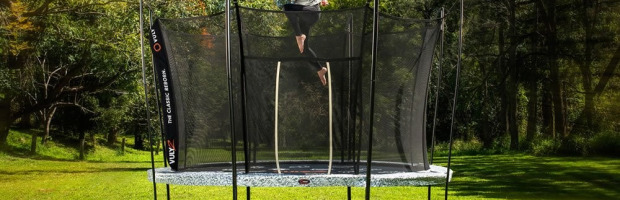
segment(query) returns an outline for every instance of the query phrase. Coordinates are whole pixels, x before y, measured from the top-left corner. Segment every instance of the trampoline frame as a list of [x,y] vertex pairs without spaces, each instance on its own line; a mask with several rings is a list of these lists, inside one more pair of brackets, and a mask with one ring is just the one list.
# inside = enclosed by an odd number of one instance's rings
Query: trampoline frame
[[[458,60],[456,68],[455,86],[450,127],[448,160],[447,167],[431,165],[429,170],[412,172],[385,174],[372,174],[372,165],[377,162],[372,162],[372,142],[368,144],[366,175],[360,174],[356,168],[356,174],[331,174],[332,159],[329,160],[328,174],[313,175],[281,174],[277,155],[277,141],[276,144],[276,157],[277,173],[249,173],[237,174],[237,162],[232,162],[232,172],[195,172],[189,171],[181,172],[173,171],[167,167],[167,157],[164,155],[164,168],[155,168],[151,135],[150,120],[147,120],[147,132],[150,143],[151,162],[152,168],[147,171],[149,180],[153,182],[154,199],[157,199],[156,182],[166,182],[167,199],[170,199],[170,193],[169,184],[190,185],[233,186],[233,199],[237,199],[237,186],[247,186],[247,199],[250,199],[250,187],[306,187],[329,186],[348,186],[348,199],[351,199],[351,187],[365,187],[365,198],[370,199],[370,187],[428,185],[428,196],[430,200],[431,185],[439,184],[445,180],[445,199],[448,199],[448,186],[453,173],[450,169],[453,139],[454,121],[458,90],[458,83],[461,65],[463,16],[464,2],[460,0],[459,34],[458,43]],[[375,76],[378,36],[379,4],[379,0],[374,0],[373,9],[372,54],[370,99],[370,118],[372,119],[374,114]],[[230,52],[230,0],[225,0],[226,14],[226,63],[229,91],[232,86]],[[140,40],[141,50],[142,79],[145,90],[145,105],[149,108],[144,56],[145,58],[143,38]],[[441,13],[441,49],[439,69],[441,77],[441,60],[443,56],[443,41],[445,18],[443,7]],[[139,5],[140,35],[144,35],[143,5],[144,0],[140,0]],[[435,118],[434,120],[430,162],[432,165],[435,139]],[[370,128],[369,141],[372,141],[373,127],[373,120],[370,120]],[[331,79],[329,83],[330,107],[330,122],[331,120]],[[236,149],[232,144],[232,160],[236,160]],[[238,1],[234,0],[237,17],[239,17],[239,8]],[[230,106],[231,114],[231,120],[234,119],[233,105],[231,102]],[[150,21],[152,24],[152,10],[148,4]],[[247,143],[244,143],[244,150],[247,158],[248,150]],[[249,166],[246,162],[244,172],[250,171]],[[243,83],[241,89],[245,94],[245,87]],[[331,143],[330,139],[330,159],[332,155]],[[371,0],[367,0],[366,5],[368,8]],[[232,94],[229,92],[229,100],[232,101]],[[156,93],[158,105],[160,96]],[[234,126],[231,122],[231,129],[234,133]],[[150,113],[146,112],[147,118],[150,119]],[[276,111],[277,109],[277,91],[276,93]],[[161,124],[161,114],[158,109]],[[248,128],[244,126],[244,133]],[[278,74],[280,64],[278,61]],[[245,123],[246,117],[242,117]],[[156,91],[158,86],[155,83]]]
[[[325,174],[326,169],[322,168],[315,173],[311,171],[304,174],[291,174],[293,173],[282,174],[270,172],[260,172],[240,173],[237,177],[237,185],[248,187],[320,187],[335,186],[358,187],[365,187],[367,183],[366,174]],[[151,170],[147,171],[151,182],[155,176],[155,182],[166,183],[176,185],[226,186],[232,186],[232,172],[226,172],[230,170],[223,168],[219,171],[202,171],[198,170],[178,171],[174,171],[169,168],[156,168],[154,177]],[[443,183],[447,173],[447,168],[445,167],[431,165],[430,170],[411,172],[387,173],[374,174],[371,178],[371,187],[406,186],[416,186],[435,185]],[[296,160],[287,162],[299,165],[317,165],[325,167],[329,161],[318,162],[314,160],[303,161]],[[383,162],[376,161],[371,164],[375,165],[375,170],[379,166],[389,167],[391,165],[400,165],[405,163]],[[230,163],[210,163],[211,166],[230,166]],[[272,167],[267,171],[281,171]],[[267,164],[273,164],[270,160]],[[449,175],[451,179],[452,170]],[[286,164],[287,161],[280,161]]]

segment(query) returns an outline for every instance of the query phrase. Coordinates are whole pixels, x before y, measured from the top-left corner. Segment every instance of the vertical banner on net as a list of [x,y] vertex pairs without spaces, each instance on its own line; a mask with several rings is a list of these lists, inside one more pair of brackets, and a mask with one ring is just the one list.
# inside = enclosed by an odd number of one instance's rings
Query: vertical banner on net
[[153,56],[153,63],[155,67],[155,73],[160,94],[162,107],[161,110],[163,119],[163,128],[166,141],[166,148],[168,159],[168,163],[173,170],[178,170],[178,161],[179,155],[177,148],[179,145],[178,135],[177,114],[175,108],[175,104],[172,78],[171,77],[169,61],[161,29],[161,24],[158,19],[153,25],[150,31],[150,46]]

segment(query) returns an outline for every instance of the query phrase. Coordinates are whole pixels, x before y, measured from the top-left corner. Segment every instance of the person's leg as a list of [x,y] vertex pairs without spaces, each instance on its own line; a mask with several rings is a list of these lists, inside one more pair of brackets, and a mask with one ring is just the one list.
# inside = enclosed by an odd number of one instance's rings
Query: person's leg
[[317,71],[317,74],[323,86],[324,84],[324,87],[327,83],[327,79],[326,81],[325,75],[327,72],[327,68],[325,67],[321,67],[321,69]]
[[299,17],[299,13],[293,12],[296,11],[301,11],[303,10],[303,6],[292,4],[285,4],[284,7],[285,14],[289,21],[293,29],[295,35],[298,36],[303,34],[301,30],[299,22],[300,22]]
[[306,38],[306,35],[304,34],[300,25],[301,20],[300,19],[300,13],[295,13],[295,11],[302,11],[304,6],[292,4],[285,4],[284,7],[284,11],[288,11],[285,14],[290,22],[293,29],[298,47],[300,53],[303,53],[304,46],[304,42]]
[[[313,25],[318,21],[320,17],[320,12],[319,14],[320,8],[318,4],[314,6],[304,6],[303,11],[312,11],[310,12],[306,12],[299,16],[299,26],[301,31],[306,37],[304,42],[304,46],[305,52],[301,52],[308,57],[316,59],[317,57],[316,53],[312,49],[310,46],[310,30]],[[325,75],[327,72],[327,68],[322,66],[319,61],[314,60],[309,63],[317,70],[317,74],[322,84],[326,85]]]
[[320,8],[318,4],[314,6],[303,6],[302,11],[307,11],[302,13],[304,14],[300,14],[299,19],[299,27],[301,32],[307,36],[309,33],[311,27],[318,21],[320,17],[320,12],[319,14]]
[[302,54],[310,58],[313,58],[314,60],[315,61],[310,61],[313,66],[318,70],[320,70],[322,67],[320,63],[321,62],[316,61],[317,56],[316,54],[310,46],[310,38],[307,38],[305,42],[305,47],[306,51]]
[[[294,31],[300,53],[311,58],[317,58],[316,53],[308,46],[307,38],[310,33],[310,28],[318,21],[320,17],[320,13],[307,12],[299,13],[287,12],[286,15],[288,19],[291,24]],[[303,6],[291,4],[285,4],[284,7],[284,11],[320,11],[319,5],[313,6]],[[323,85],[327,85],[326,84],[325,74],[327,73],[327,68],[321,66],[320,62],[316,61],[310,61],[310,64],[315,67],[320,80]],[[306,53],[303,49],[307,49]]]
[[306,51],[302,54],[310,58],[312,58],[315,60],[313,61],[309,61],[312,66],[317,70],[317,73],[323,85],[326,85],[325,73],[327,72],[327,68],[321,66],[320,62],[316,60],[317,56],[315,52],[311,49],[309,44],[310,44],[309,40],[311,40],[309,38],[305,41],[306,47],[305,46]]

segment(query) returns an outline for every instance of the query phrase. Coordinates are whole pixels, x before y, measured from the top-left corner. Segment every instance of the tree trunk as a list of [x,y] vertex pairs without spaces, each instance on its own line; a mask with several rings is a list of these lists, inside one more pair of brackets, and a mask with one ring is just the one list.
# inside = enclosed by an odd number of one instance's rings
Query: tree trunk
[[114,144],[117,140],[118,132],[119,132],[118,128],[114,128],[108,133],[107,140],[107,145],[111,146],[114,145]]
[[591,70],[593,49],[594,42],[592,40],[592,26],[590,18],[588,14],[589,2],[591,0],[583,0],[581,10],[581,19],[585,32],[585,40],[584,61],[579,67],[582,77],[582,84],[585,94],[584,107],[582,115],[585,121],[585,127],[581,128],[586,132],[590,132],[594,130],[593,117],[595,112],[594,101],[594,94],[592,90],[592,74]]
[[138,131],[136,131],[136,133],[134,135],[135,142],[134,143],[134,148],[137,149],[144,150],[144,142],[142,138],[142,134]]
[[528,99],[527,112],[527,122],[526,139],[527,143],[531,143],[533,140],[537,132],[538,111],[537,107],[538,103],[538,84],[535,80],[531,80],[527,85],[528,87],[528,91],[527,95]]
[[124,155],[125,150],[125,146],[126,140],[125,138],[122,138],[121,149],[121,151]]
[[93,146],[94,147],[95,147],[97,143],[96,138],[94,133],[90,133],[92,134],[89,134],[89,139],[90,141]]
[[[533,62],[528,65],[529,67],[523,72],[524,79],[528,82],[524,83],[526,88],[528,101],[527,108],[527,119],[526,138],[526,142],[530,147],[535,137],[539,134],[538,129],[538,123],[539,117],[538,108],[539,100],[540,80],[545,78],[539,70],[543,65],[538,62],[539,58],[537,55],[531,58]],[[535,36],[531,37],[531,50],[535,52],[539,51],[541,45],[540,40],[541,38],[539,34]],[[539,25],[535,23],[533,32],[540,32]],[[535,5],[534,8],[536,9],[539,7]],[[536,17],[538,17],[538,10],[537,13]],[[538,2],[533,2],[536,4]]]
[[[556,58],[551,58],[550,70],[551,86],[551,90],[553,105],[555,131],[559,136],[566,137],[568,136],[566,130],[565,116],[564,109],[563,92],[561,88],[561,84],[559,76],[559,67],[557,62]],[[555,45],[549,45],[554,47],[550,49],[550,53],[555,51]]]
[[80,130],[79,141],[80,145],[79,148],[79,160],[84,160],[85,156],[85,144],[86,146],[85,132],[84,130]]
[[31,146],[30,151],[31,154],[35,154],[36,153],[37,141],[37,137],[36,133],[32,132]]
[[10,100],[6,99],[0,99],[0,147],[5,147],[6,145],[7,139],[9,132],[9,128],[11,124],[12,120],[9,118],[11,118],[10,107]]
[[[549,138],[556,138],[555,131],[553,111],[553,104],[551,90],[551,86],[550,82],[547,78],[543,78],[543,80],[541,83],[541,93],[542,97],[541,102],[542,128],[541,132]],[[535,2],[537,15],[543,15],[542,19],[546,19],[546,10],[543,5],[543,1],[540,0]],[[545,35],[547,31],[548,33],[547,23],[543,21],[539,26],[545,30],[546,30]],[[536,45],[540,44],[542,46],[537,48],[542,49],[544,48],[540,48],[544,45],[544,36],[541,36],[543,40],[539,42],[537,37],[536,40],[537,40]],[[545,72],[549,71],[546,67],[544,71],[541,76],[545,77],[549,75]],[[543,66],[548,66],[548,62],[541,65]]]
[[57,106],[56,108],[55,106],[50,109],[49,108],[47,113],[43,112],[45,113],[44,117],[45,123],[45,128],[44,135],[42,138],[42,144],[44,144],[48,141],[50,136],[50,132],[51,122],[55,113]]
[[508,51],[509,58],[508,69],[508,77],[506,82],[507,90],[507,125],[511,140],[510,145],[510,149],[514,150],[518,149],[519,143],[519,139],[517,121],[517,103],[518,83],[519,85],[518,76],[519,70],[517,70],[517,50],[516,50],[518,43],[517,39],[516,26],[516,12],[515,14],[516,7],[515,0],[508,1],[509,13],[509,23],[510,41],[510,45]]
[[[482,141],[484,149],[489,149],[492,147],[494,138],[492,137],[490,127],[490,117],[492,117],[488,114],[489,106],[488,102],[489,100],[489,91],[488,93],[489,88],[488,79],[484,79],[484,90],[481,105],[481,128],[482,128],[480,137]],[[480,65],[483,73],[483,77],[488,77],[488,73],[489,73],[484,65]]]
[[507,100],[508,96],[506,88],[508,83],[504,79],[505,75],[508,71],[507,66],[503,58],[505,46],[505,36],[504,31],[506,28],[505,22],[501,22],[500,25],[498,37],[498,41],[499,55],[500,55],[498,63],[499,63],[498,69],[500,78],[499,79],[502,83],[500,88],[498,92],[500,97],[500,107],[497,116],[499,123],[498,128],[499,132],[500,133],[496,135],[504,136],[507,132],[508,134],[507,127],[508,129],[507,120]]
[[555,128],[555,133],[563,137],[567,137],[568,135],[566,128],[564,106],[558,61],[557,38],[557,27],[555,14],[556,8],[556,0],[538,0],[537,5],[542,13],[543,13],[546,30],[544,34],[546,39],[547,51],[549,56],[548,63],[550,70],[549,76],[551,93],[553,105],[554,122]]
[[550,91],[550,84],[546,82],[543,82],[542,87],[542,104],[541,102],[542,108],[542,130],[543,134],[544,134],[551,138],[555,138],[554,120],[553,117],[553,108],[552,97]]
[[620,63],[620,46],[618,46],[610,61],[606,67],[603,73],[599,78],[599,80],[596,86],[593,91],[596,97],[597,96],[601,94],[604,90],[606,86],[613,77],[615,77],[614,74],[615,69],[617,68]]

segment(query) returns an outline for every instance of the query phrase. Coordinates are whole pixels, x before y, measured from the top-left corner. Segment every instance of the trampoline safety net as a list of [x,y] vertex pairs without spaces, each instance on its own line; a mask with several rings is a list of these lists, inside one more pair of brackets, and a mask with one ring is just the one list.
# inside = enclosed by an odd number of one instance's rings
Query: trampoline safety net
[[[365,173],[369,142],[373,145],[372,173],[412,172],[430,169],[427,160],[425,107],[433,53],[439,32],[439,21],[405,19],[380,15],[378,52],[376,63],[376,78],[374,119],[369,119],[371,70],[372,24],[371,11],[367,8],[314,12],[297,12],[269,11],[240,7],[231,13],[231,74],[232,88],[228,87],[229,76],[226,64],[226,19],[224,13],[201,17],[178,19],[159,19],[152,26],[150,38],[161,105],[162,119],[168,162],[174,171],[230,171],[232,164],[232,148],[236,148],[239,171],[277,173],[276,167],[281,168],[281,173],[300,174],[361,174]],[[311,15],[318,18],[307,36],[303,53],[299,52],[290,20],[304,18]],[[329,85],[322,85],[317,75],[318,66],[325,67],[329,64]],[[368,130],[370,120],[374,120],[374,130]],[[371,131],[374,135],[372,141],[368,141]]]

